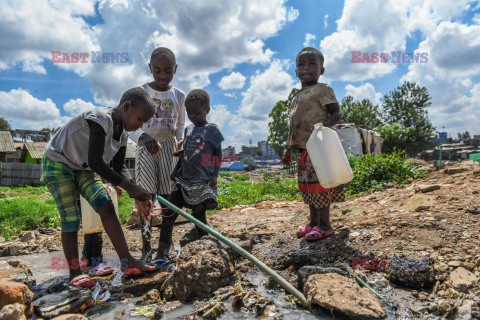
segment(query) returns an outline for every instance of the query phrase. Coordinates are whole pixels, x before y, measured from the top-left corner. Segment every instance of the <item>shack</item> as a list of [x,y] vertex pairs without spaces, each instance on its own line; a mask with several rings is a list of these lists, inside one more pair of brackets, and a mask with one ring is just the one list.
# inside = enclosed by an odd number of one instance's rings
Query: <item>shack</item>
[[20,157],[20,162],[24,163],[39,164],[41,163],[41,160],[46,146],[48,142],[26,142],[23,147],[21,156]]
[[0,131],[0,162],[6,163],[7,159],[7,155],[11,153],[15,153],[16,151],[12,137],[10,131]]

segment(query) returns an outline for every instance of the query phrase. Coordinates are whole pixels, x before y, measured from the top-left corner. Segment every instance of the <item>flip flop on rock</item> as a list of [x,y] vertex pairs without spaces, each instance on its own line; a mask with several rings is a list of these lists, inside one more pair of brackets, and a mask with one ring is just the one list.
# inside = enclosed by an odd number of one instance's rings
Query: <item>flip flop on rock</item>
[[78,287],[86,288],[90,289],[95,286],[95,282],[90,279],[88,275],[84,274],[82,274],[72,279],[69,284],[73,286]]
[[163,267],[169,264],[170,262],[169,260],[161,259],[156,259],[158,260],[153,260],[152,263],[156,264],[156,266],[155,270],[157,271]]
[[321,228],[315,227],[314,227],[311,232],[306,235],[305,238],[308,241],[316,241],[330,236],[334,234],[334,231],[327,231],[325,232],[320,229]]

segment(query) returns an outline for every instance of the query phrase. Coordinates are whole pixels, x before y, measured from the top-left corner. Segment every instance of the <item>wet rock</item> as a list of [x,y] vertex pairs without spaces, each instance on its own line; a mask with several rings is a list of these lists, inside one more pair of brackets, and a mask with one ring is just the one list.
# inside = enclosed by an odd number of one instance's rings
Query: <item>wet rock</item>
[[120,293],[120,292],[133,294],[135,296],[141,296],[153,289],[160,289],[164,283],[169,277],[171,275],[170,272],[159,272],[153,275],[149,274],[143,277],[132,279],[124,279],[120,285],[112,287],[110,291],[112,293]]
[[195,241],[198,240],[198,234],[196,228],[192,228],[186,233],[184,235],[180,240],[179,242],[181,247],[185,247],[187,244]]
[[310,276],[316,274],[336,273],[341,275],[343,276],[347,276],[347,272],[339,268],[335,267],[331,267],[311,266],[304,266],[298,270],[298,288],[303,289],[304,285],[307,281]]
[[35,232],[33,231],[27,231],[25,232],[24,232],[20,239],[20,241],[25,243],[35,239],[36,237]]
[[396,284],[414,288],[420,288],[418,287],[428,288],[434,285],[435,281],[435,272],[432,263],[430,259],[409,259],[408,257],[400,256],[393,256],[390,262],[390,266],[387,270],[387,279],[391,282]]
[[415,188],[415,192],[420,192],[425,193],[440,189],[442,187],[439,185],[417,185]]
[[384,319],[387,315],[376,298],[367,288],[362,288],[353,280],[335,273],[329,273],[327,274],[318,274],[310,276],[304,287],[304,293],[311,309],[314,310],[318,308],[343,315],[353,319]]
[[174,294],[179,300],[189,300],[198,297],[208,297],[216,290],[232,283],[234,279],[234,267],[226,251],[222,249],[220,243],[216,239],[209,237],[205,237],[200,240],[187,244],[183,249],[176,262],[177,267],[168,283],[172,285]]
[[87,320],[89,319],[80,314],[65,314],[60,316],[59,316],[52,319],[53,320]]
[[165,302],[167,303],[161,305],[156,308],[153,318],[153,320],[159,320],[163,319],[163,316],[170,311],[174,310],[183,306],[184,305],[180,302],[178,301],[173,301],[169,302]]
[[253,289],[248,290],[244,290],[238,282],[234,287],[235,294],[237,294],[233,297],[232,306],[239,308],[241,307],[247,310],[256,310],[256,314],[259,315],[263,314],[265,309],[268,304],[270,304],[270,300],[268,300],[260,293]]
[[32,303],[34,295],[33,293],[25,284],[6,280],[0,280],[0,307],[11,304],[19,303],[26,306],[25,314],[28,318],[33,314],[33,310]]
[[285,268],[292,266],[297,270],[306,265],[328,265],[337,262],[349,262],[352,256],[362,256],[357,250],[353,249],[348,241],[349,235],[349,230],[346,229],[334,235],[321,240],[322,241],[310,242],[302,240],[300,249],[292,250],[283,257],[280,258],[279,263]]
[[141,299],[136,302],[136,305],[140,305],[143,306],[153,304],[158,302],[161,301],[161,297],[159,291],[156,289],[152,289],[140,298]]
[[35,285],[36,283],[32,273],[26,264],[26,263],[18,259],[14,259],[6,261],[0,261],[0,279],[4,279],[9,281],[13,281],[23,283],[31,287]]
[[474,274],[462,267],[459,267],[453,271],[450,275],[448,279],[448,285],[458,291],[466,293],[471,286],[477,281],[477,277]]
[[60,292],[66,290],[68,286],[68,277],[66,276],[59,276],[61,277],[56,277],[52,278],[33,287],[32,290],[35,294],[35,298],[38,299],[41,297],[51,293]]
[[72,313],[90,299],[91,299],[91,292],[88,290],[81,290],[75,287],[74,289],[62,291],[63,292],[46,295],[38,299],[33,302],[33,306],[35,310],[35,314],[39,317],[47,319],[51,319],[59,316],[65,314]]
[[11,319],[20,320],[26,320],[25,312],[26,306],[18,303],[14,303],[16,304],[5,305],[0,311],[0,320],[13,320]]

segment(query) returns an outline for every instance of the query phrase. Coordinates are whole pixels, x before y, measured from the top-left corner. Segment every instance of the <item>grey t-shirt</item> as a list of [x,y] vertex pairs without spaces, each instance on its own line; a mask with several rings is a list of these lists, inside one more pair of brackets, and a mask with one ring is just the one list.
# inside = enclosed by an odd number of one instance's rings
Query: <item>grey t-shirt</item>
[[113,108],[97,107],[79,114],[74,117],[58,131],[47,145],[45,149],[46,156],[53,161],[63,163],[67,165],[74,170],[89,170],[88,163],[88,149],[90,133],[90,129],[87,120],[93,121],[99,124],[104,130],[106,134],[103,156],[103,161],[108,164],[114,157],[121,147],[127,145],[128,134],[124,129],[118,141],[113,138],[114,130],[112,116]]

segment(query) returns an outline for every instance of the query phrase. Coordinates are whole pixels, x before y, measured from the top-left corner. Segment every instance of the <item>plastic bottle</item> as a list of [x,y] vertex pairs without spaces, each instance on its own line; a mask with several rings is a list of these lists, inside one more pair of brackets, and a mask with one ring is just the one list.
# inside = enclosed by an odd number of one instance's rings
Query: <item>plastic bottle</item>
[[319,123],[314,126],[314,129],[306,145],[307,150],[320,183],[325,188],[333,188],[346,183],[353,179],[353,173],[337,133],[333,130]]
[[[86,200],[86,199],[81,196],[80,199],[80,203],[82,218],[82,229],[85,234],[93,233],[102,232],[104,231],[100,216],[90,205]],[[111,198],[114,205],[115,211],[118,217],[119,214],[118,207],[117,193],[113,187],[107,186],[106,188]]]

